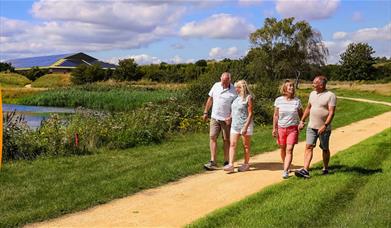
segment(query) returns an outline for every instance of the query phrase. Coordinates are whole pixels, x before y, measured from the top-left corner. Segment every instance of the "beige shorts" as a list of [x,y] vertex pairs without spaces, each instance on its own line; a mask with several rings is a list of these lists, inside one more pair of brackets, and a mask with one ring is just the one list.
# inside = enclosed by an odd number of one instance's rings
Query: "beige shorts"
[[210,137],[218,137],[220,133],[221,130],[222,132],[223,141],[224,140],[229,140],[230,136],[230,125],[228,125],[224,122],[226,121],[217,120],[212,118],[210,120]]

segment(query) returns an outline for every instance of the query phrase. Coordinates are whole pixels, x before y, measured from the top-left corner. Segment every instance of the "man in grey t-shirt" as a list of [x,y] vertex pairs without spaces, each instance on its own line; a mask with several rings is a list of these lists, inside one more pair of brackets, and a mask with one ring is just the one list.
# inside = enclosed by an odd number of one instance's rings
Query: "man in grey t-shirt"
[[323,154],[323,174],[328,174],[328,166],[330,157],[329,142],[331,131],[331,123],[334,116],[336,104],[336,95],[326,89],[327,78],[324,76],[317,76],[313,81],[313,86],[314,90],[310,94],[308,104],[301,119],[299,126],[299,130],[304,128],[305,119],[309,116],[309,122],[306,133],[306,147],[304,157],[304,168],[295,171],[295,175],[299,177],[309,178],[309,168],[313,155],[313,149],[316,145],[316,142],[319,137],[320,144]]

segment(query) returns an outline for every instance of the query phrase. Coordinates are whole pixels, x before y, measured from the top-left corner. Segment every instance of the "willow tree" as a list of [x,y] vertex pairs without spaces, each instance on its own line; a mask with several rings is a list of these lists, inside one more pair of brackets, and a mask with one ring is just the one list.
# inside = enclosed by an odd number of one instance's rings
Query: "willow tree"
[[275,18],[266,18],[263,27],[257,30],[250,35],[250,39],[252,47],[247,56],[251,68],[254,73],[272,80],[286,78],[299,77],[300,73],[310,64],[324,65],[328,54],[328,50],[322,42],[321,34],[313,29],[307,21],[301,21],[295,22],[293,17],[283,19],[279,21]]

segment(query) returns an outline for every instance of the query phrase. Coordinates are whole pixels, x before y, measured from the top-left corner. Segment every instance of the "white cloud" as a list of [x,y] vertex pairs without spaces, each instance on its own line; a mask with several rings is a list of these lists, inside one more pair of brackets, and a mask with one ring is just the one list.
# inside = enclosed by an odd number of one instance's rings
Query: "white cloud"
[[264,0],[238,0],[239,5],[244,6],[252,6],[261,4]]
[[353,33],[352,35],[352,39],[358,42],[366,42],[374,40],[391,40],[391,23],[388,24],[382,28],[366,28],[358,30],[358,31]]
[[183,16],[186,9],[184,4],[170,4],[166,1],[153,1],[149,2],[116,0],[110,1],[59,1],[41,0],[34,3],[31,11],[32,15],[44,21],[33,24],[18,20],[0,17],[0,49],[2,56],[18,57],[38,54],[67,53],[77,51],[100,51],[118,49],[128,49],[144,47],[153,42],[176,34],[179,19]]
[[213,47],[209,52],[209,57],[212,59],[216,59],[218,60],[226,58],[232,59],[236,59],[242,57],[243,53],[240,53],[239,49],[236,47],[223,48],[217,47]]
[[276,7],[277,12],[278,12],[285,17],[294,17],[297,19],[303,19],[310,20],[323,19],[331,17],[334,13],[340,4],[340,0],[277,0]]
[[352,16],[352,21],[357,22],[359,22],[363,20],[363,17],[361,12],[355,11]]
[[185,12],[185,8],[184,6],[169,4],[164,2],[154,1],[147,2],[115,0],[109,1],[63,1],[41,0],[34,3],[32,9],[32,13],[35,17],[48,20],[74,21],[88,23],[105,26],[113,28],[119,28],[126,29],[137,32],[149,32],[154,30],[158,26],[162,26],[176,22]]
[[243,39],[248,38],[249,34],[256,29],[253,25],[246,23],[245,19],[227,14],[216,14],[200,22],[193,21],[183,26],[180,30],[180,35],[184,37],[199,37],[220,38],[224,38]]
[[337,40],[344,39],[347,35],[347,33],[345,32],[335,32],[333,35],[333,39]]
[[391,23],[390,23],[381,28],[364,28],[351,33],[343,32],[337,32],[333,34],[333,41],[324,41],[324,43],[329,50],[328,63],[337,63],[340,59],[340,54],[346,51],[347,46],[351,43],[355,43],[362,42],[368,43],[373,48],[375,52],[374,56],[385,56],[389,57],[391,54],[391,47],[390,43],[391,39]]

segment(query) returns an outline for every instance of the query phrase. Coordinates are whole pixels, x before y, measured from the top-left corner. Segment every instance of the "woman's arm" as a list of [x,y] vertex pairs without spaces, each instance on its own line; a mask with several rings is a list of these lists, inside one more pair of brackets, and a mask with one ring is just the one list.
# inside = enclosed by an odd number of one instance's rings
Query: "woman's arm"
[[242,135],[245,135],[247,131],[248,127],[250,124],[252,120],[253,116],[253,100],[251,96],[249,96],[248,99],[248,108],[247,106],[248,112],[248,118],[247,116],[246,122],[242,130]]

